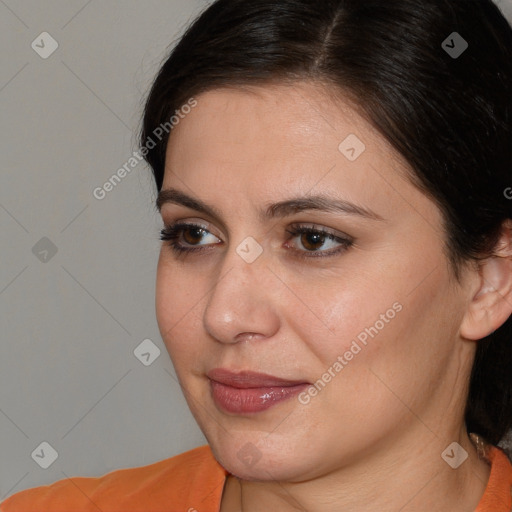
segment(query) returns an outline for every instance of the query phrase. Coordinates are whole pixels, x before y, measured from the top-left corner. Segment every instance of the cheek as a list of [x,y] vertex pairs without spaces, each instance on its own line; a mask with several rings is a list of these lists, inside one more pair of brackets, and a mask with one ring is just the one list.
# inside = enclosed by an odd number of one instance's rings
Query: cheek
[[302,302],[292,297],[281,310],[285,315],[296,337],[304,342],[319,364],[315,368],[317,372],[332,365],[338,358],[348,352],[347,356],[351,361],[356,355],[358,359],[365,359],[364,353],[368,351],[373,340],[384,338],[393,328],[393,324],[400,323],[404,308],[400,298],[400,291],[390,283],[376,289],[375,280],[356,276],[351,278],[340,275],[333,275],[330,279],[325,276],[313,283],[296,281],[290,285],[297,297],[302,297]]
[[[355,309],[341,312],[346,320],[347,336],[341,334],[337,346],[330,345],[329,366],[341,355],[343,369],[338,365],[342,378],[337,379],[332,389],[333,396],[352,397],[356,410],[375,408],[376,400],[382,407],[382,418],[387,417],[391,420],[401,409],[401,402],[395,395],[408,404],[423,401],[441,377],[453,347],[454,326],[457,322],[457,311],[444,283],[448,277],[439,272],[415,291],[395,289],[391,286],[369,295],[370,303],[354,299],[354,303],[364,312],[360,313]],[[387,406],[394,412],[391,416],[386,413]],[[351,311],[357,321],[349,317]],[[342,302],[347,308],[351,303]]]
[[155,303],[157,320],[162,337],[165,341],[167,333],[171,328],[177,316],[175,306],[179,304],[173,291],[176,289],[176,283],[173,278],[173,273],[171,268],[164,263],[164,259],[162,255],[164,249],[162,248],[157,268],[156,287],[156,298]]
[[[193,346],[193,341],[199,339],[196,333],[192,333],[192,326],[202,326],[199,316],[199,311],[201,307],[201,298],[204,294],[199,291],[195,283],[191,283],[187,273],[176,264],[168,262],[169,257],[164,257],[161,252],[157,270],[156,289],[156,316],[161,335],[169,353],[174,360],[174,353],[179,351],[185,354],[190,353]],[[180,347],[188,347],[188,350],[181,350]]]
[[[308,376],[330,380],[329,375],[347,374],[345,368],[350,367],[350,380],[338,379],[334,387],[340,386],[357,387],[371,376],[367,374],[370,367],[392,379],[399,388],[404,388],[404,382],[413,382],[419,366],[428,365],[422,372],[436,375],[436,368],[430,368],[434,360],[442,360],[449,349],[448,337],[452,334],[451,324],[457,321],[450,309],[450,298],[445,285],[449,276],[440,268],[425,280],[426,271],[414,270],[410,264],[394,271],[372,275],[333,276],[331,280],[325,280],[323,286],[295,282],[293,288],[297,296],[305,297],[304,304],[296,300],[285,307],[289,322],[297,340],[301,339],[307,351],[302,354],[304,360],[315,361]],[[410,284],[419,282],[420,286]],[[399,278],[406,275],[409,279]]]

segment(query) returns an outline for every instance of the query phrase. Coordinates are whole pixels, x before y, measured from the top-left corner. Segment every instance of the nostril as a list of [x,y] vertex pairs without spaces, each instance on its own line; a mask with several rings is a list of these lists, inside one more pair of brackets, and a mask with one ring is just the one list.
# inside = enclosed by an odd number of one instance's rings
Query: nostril
[[256,333],[241,333],[236,336],[236,338],[237,342],[248,341],[252,341],[256,338],[260,338],[265,336],[264,335]]

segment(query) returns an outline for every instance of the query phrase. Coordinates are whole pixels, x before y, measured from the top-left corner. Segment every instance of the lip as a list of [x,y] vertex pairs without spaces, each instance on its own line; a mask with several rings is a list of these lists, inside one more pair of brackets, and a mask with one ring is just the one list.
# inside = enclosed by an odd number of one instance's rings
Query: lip
[[210,383],[212,397],[217,406],[225,412],[236,414],[250,414],[264,411],[296,395],[308,387],[311,383],[301,380],[289,380],[263,373],[248,371],[234,371],[221,368],[217,368],[207,373]]
[[290,387],[302,384],[311,384],[303,380],[291,380],[281,378],[268,374],[250,371],[234,371],[222,368],[216,368],[207,373],[209,379],[228,386],[241,389],[254,388],[277,387]]

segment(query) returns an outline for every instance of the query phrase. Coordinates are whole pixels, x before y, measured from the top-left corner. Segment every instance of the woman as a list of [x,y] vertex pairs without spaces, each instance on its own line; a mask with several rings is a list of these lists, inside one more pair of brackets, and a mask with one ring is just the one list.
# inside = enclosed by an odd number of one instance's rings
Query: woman
[[149,466],[116,471],[100,478],[74,478],[14,495],[1,506],[1,511],[268,511],[448,511],[509,512],[511,508],[512,467],[506,453],[497,447],[512,425],[512,30],[491,0],[391,0],[218,0],[203,12],[174,49],[155,80],[145,110],[140,149],[153,170],[159,194],[157,204],[165,226],[157,276],[157,320],[186,399],[210,445]]

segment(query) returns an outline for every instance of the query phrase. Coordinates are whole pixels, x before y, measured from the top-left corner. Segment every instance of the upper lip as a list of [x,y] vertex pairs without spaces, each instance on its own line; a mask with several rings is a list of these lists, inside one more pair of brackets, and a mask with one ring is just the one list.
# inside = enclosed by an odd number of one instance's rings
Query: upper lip
[[285,379],[274,376],[268,374],[250,371],[235,371],[222,368],[216,368],[207,373],[208,378],[222,384],[237,388],[251,388],[274,387],[290,387],[302,384],[310,384],[303,380],[293,380]]

